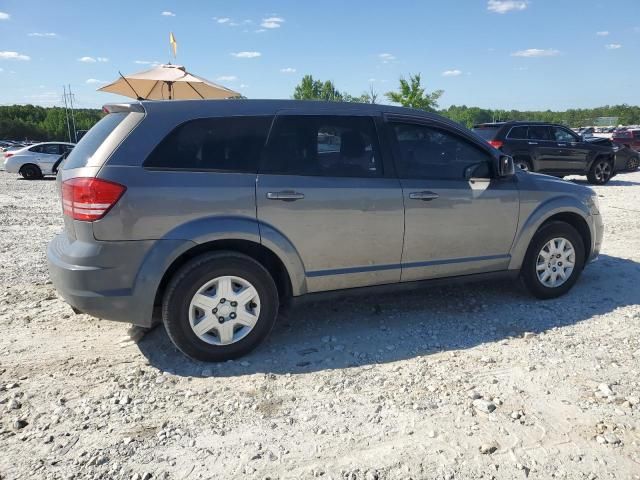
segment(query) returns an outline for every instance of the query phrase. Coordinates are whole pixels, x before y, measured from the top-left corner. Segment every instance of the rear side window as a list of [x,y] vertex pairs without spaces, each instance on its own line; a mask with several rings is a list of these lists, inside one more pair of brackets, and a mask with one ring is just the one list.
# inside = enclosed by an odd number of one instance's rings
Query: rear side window
[[261,156],[272,121],[272,117],[233,117],[198,119],[187,122],[179,126],[166,136],[146,160],[144,167],[149,168],[200,171],[214,171],[248,173],[255,173]]
[[499,127],[487,126],[479,126],[475,127],[471,130],[485,140],[493,140],[496,136],[499,130]]
[[507,136],[508,139],[527,139],[527,131],[528,127],[524,126],[516,126],[518,127],[513,127],[510,131]]
[[528,127],[528,139],[533,140],[541,140],[552,141],[551,130],[548,126],[540,126],[532,125]]
[[375,126],[372,117],[348,116],[279,116],[274,125],[263,164],[260,169],[261,173],[337,177],[380,177],[383,173]]
[[489,154],[465,139],[451,132],[421,125],[397,123],[393,127],[400,155],[397,162],[398,171],[401,178],[410,179],[429,179],[460,180],[464,179],[468,168],[475,167],[474,175],[480,177],[489,177],[491,158]]
[[128,112],[110,113],[101,119],[97,124],[93,126],[74,148],[65,161],[63,167],[64,170],[79,168],[86,166],[89,160],[114,129],[128,116]]

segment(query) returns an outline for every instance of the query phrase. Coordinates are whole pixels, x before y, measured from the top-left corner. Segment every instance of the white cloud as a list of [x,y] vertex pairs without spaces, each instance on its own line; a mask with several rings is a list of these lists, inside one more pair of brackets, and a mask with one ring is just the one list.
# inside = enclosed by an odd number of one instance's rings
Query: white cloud
[[161,62],[155,61],[139,60],[135,60],[133,63],[141,65],[159,65],[160,63]]
[[231,55],[237,58],[253,58],[260,57],[262,53],[255,51],[243,51],[239,52],[231,53]]
[[609,44],[605,45],[605,48],[609,50],[614,50],[622,48],[622,45],[620,44]]
[[599,31],[595,33],[597,34],[595,35],[600,36],[608,36],[610,32],[608,31]]
[[255,33],[262,33],[268,31],[265,29],[259,29],[255,30]]
[[215,18],[217,22],[217,23],[222,24],[230,22],[231,19],[227,17],[223,17],[219,18]]
[[0,12],[0,20],[9,20],[10,18],[10,14],[4,12]]
[[560,51],[555,49],[527,49],[512,53],[511,56],[518,57],[545,57],[556,56],[560,54]]
[[453,77],[462,75],[463,72],[461,70],[457,69],[450,69],[452,70],[447,70],[443,72],[442,71],[442,76],[449,77]]
[[389,53],[381,53],[377,56],[382,60],[383,63],[389,63],[395,60],[396,60],[396,58],[393,54]]
[[176,15],[176,14],[170,11],[162,11],[161,14],[163,16],[171,17],[175,17]]
[[241,88],[247,88],[250,86],[246,84],[242,84],[238,87]]
[[229,81],[229,82],[238,80],[238,77],[233,75],[224,75],[216,78],[217,81]]
[[100,80],[93,78],[91,78],[86,80],[86,84],[104,84],[109,82],[101,80]]
[[294,68],[291,67],[281,68],[280,71],[282,73],[295,73],[297,70]]
[[285,21],[285,19],[281,17],[273,16],[270,17],[262,19],[260,26],[266,29],[275,29],[280,28]]
[[528,5],[528,0],[488,0],[487,9],[492,12],[500,14],[504,14],[513,11],[521,11],[526,9]]
[[59,36],[55,33],[51,32],[46,32],[42,33],[38,32],[33,32],[35,33],[29,33],[28,36],[33,37],[38,37],[51,38]]
[[109,59],[105,57],[97,57],[86,56],[78,58],[78,61],[85,63],[97,63],[97,62],[101,63],[105,63],[109,61]]
[[29,56],[12,51],[0,51],[0,60],[21,60],[26,61],[31,60]]
[[4,71],[3,68],[0,68],[0,72],[3,72]]

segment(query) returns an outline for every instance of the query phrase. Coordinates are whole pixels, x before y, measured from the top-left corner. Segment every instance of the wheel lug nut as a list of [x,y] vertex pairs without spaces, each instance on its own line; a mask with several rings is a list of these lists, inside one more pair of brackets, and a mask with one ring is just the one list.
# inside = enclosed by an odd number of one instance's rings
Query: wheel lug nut
[[221,304],[225,303],[226,301],[225,297],[224,299],[223,297],[220,301]]
[[220,324],[224,323],[225,319],[224,317],[220,316],[218,319]]
[[236,314],[232,312],[231,314],[230,312],[230,317],[231,319],[235,319],[236,318]]
[[238,305],[236,301],[232,301],[231,304],[232,307],[236,307]]
[[554,272],[556,272],[557,269],[555,267],[551,270]]
[[212,313],[215,313],[213,314],[217,313],[218,309],[217,308],[213,308],[212,311]]

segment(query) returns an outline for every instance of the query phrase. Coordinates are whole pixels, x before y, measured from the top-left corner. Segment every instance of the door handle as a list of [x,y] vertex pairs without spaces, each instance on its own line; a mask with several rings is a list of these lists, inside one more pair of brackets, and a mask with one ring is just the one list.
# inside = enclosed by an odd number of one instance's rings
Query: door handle
[[528,142],[529,145],[538,145],[538,142]]
[[278,192],[267,192],[266,197],[271,200],[296,201],[294,200],[305,199],[305,194],[293,191],[282,191]]
[[412,199],[426,201],[430,201],[439,198],[439,195],[433,192],[429,191],[423,191],[421,192],[413,192],[409,194],[409,198]]
[[565,147],[568,145],[563,143],[558,143],[557,146],[560,147]]

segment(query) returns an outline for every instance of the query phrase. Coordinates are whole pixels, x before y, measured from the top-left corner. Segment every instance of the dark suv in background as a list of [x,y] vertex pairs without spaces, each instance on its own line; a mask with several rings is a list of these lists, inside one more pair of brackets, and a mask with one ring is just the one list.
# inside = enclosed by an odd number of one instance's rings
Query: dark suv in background
[[545,123],[512,121],[499,123],[487,123],[474,126],[473,131],[493,146],[513,158],[516,165],[524,170],[543,173],[560,177],[568,175],[586,175],[591,184],[606,184],[615,174],[615,153],[611,147],[589,142],[565,126]]

